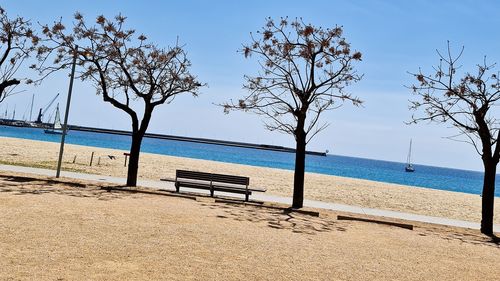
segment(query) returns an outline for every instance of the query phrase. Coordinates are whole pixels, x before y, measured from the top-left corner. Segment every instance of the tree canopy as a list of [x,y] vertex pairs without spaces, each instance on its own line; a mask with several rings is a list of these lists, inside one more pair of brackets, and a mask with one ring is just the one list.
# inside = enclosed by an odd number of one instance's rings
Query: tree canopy
[[[450,124],[460,132],[451,139],[468,142],[474,146],[479,154],[483,155],[484,150],[492,149],[496,158],[500,153],[500,148],[497,144],[500,131],[500,124],[494,113],[496,104],[500,98],[500,83],[498,72],[495,71],[496,64],[487,64],[486,56],[481,64],[476,65],[476,71],[460,73],[461,67],[458,62],[463,53],[463,47],[457,56],[453,56],[448,43],[448,53],[444,55],[437,51],[440,60],[432,73],[424,74],[421,69],[418,73],[412,73],[418,82],[410,87],[417,99],[411,101],[410,109],[424,114],[418,115],[413,114],[411,123],[426,121]],[[490,144],[481,149],[480,137],[490,140]]]
[[[47,44],[37,49],[41,63],[38,67],[44,77],[54,72],[69,67],[72,62],[73,55],[77,53],[77,61],[80,66],[78,78],[92,81],[98,94],[102,95],[104,100],[123,110],[134,118],[138,117],[130,107],[132,101],[138,98],[143,99],[152,107],[171,101],[179,93],[190,93],[196,96],[198,88],[202,86],[189,71],[191,64],[182,47],[177,44],[173,47],[161,48],[151,43],[146,43],[147,37],[142,34],[137,35],[135,30],[125,28],[126,17],[119,15],[112,19],[108,19],[101,15],[96,18],[96,25],[89,26],[80,13],[76,13],[74,17],[76,21],[72,30],[68,32],[60,20],[51,26],[45,25],[43,29]],[[53,55],[53,62],[47,64],[47,59]],[[75,48],[79,45],[78,52]]]
[[[16,76],[17,72],[39,43],[39,37],[32,31],[30,21],[18,16],[13,18],[9,18],[6,11],[0,6],[0,91],[0,103],[8,96],[14,93],[15,86],[20,84],[22,79]],[[27,79],[26,82],[31,83],[31,79]]]
[[[95,24],[89,25],[78,11],[74,16],[75,21],[71,30],[67,30],[61,21],[55,22],[52,26],[43,25],[44,44],[38,48],[38,58],[40,63],[36,67],[42,75],[41,81],[47,76],[70,66],[75,56],[79,66],[78,77],[84,81],[91,81],[95,88],[98,95],[102,96],[104,101],[123,111],[130,116],[132,125],[132,141],[130,155],[127,185],[136,186],[139,156],[141,143],[148,127],[155,107],[173,101],[177,95],[187,93],[197,96],[199,88],[203,86],[190,71],[191,64],[183,47],[177,43],[174,47],[161,48],[147,41],[147,37],[143,34],[136,34],[136,30],[125,28],[126,17],[119,15],[111,19],[101,16],[96,17]],[[136,101],[142,101],[142,108],[135,107]]]
[[245,76],[246,82],[244,86],[250,94],[236,102],[231,102],[224,105],[226,112],[235,109],[249,111],[267,117],[266,128],[273,131],[278,131],[294,135],[299,115],[310,115],[309,121],[304,128],[309,140],[315,135],[326,127],[327,123],[319,124],[319,118],[322,112],[336,108],[343,101],[349,101],[358,106],[363,102],[345,91],[346,87],[360,80],[361,76],[357,74],[352,65],[353,61],[360,61],[362,56],[360,52],[352,50],[350,45],[343,36],[343,30],[340,25],[330,29],[325,29],[304,23],[300,18],[291,21],[287,18],[282,18],[278,23],[268,17],[266,24],[256,35],[251,34],[251,42],[243,47],[241,51],[246,58],[257,54],[261,70],[256,76]]

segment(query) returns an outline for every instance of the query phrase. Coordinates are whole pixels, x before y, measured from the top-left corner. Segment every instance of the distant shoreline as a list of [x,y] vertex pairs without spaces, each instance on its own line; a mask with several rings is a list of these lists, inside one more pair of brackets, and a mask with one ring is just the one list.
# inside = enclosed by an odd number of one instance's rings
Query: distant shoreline
[[[482,179],[482,172],[461,170],[420,165],[416,165],[417,171],[414,175],[410,175],[404,171],[404,163],[333,155],[327,157],[314,156],[308,157],[307,172],[329,175],[370,180],[381,182],[461,192],[477,195],[481,194]],[[143,144],[142,152],[215,161],[221,162],[283,169],[293,172],[294,168],[294,155],[287,152],[238,147],[234,146],[214,145],[201,142],[184,142],[176,140],[148,138]],[[123,150],[128,151],[130,147],[130,141],[129,132],[116,130],[124,134],[108,134],[82,130],[75,130],[66,138],[66,143],[71,144]],[[40,128],[18,127],[3,126],[4,129],[0,129],[0,136],[53,142],[60,143],[60,136],[45,134]],[[500,197],[500,188],[495,195]]]

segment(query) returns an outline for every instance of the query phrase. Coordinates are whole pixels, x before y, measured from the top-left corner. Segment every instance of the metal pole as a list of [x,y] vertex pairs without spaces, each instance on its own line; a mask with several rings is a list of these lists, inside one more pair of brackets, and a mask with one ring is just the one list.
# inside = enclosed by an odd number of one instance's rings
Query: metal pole
[[56,179],[60,177],[60,173],[63,155],[64,148],[65,138],[67,131],[67,124],[69,113],[73,83],[76,65],[76,62],[78,50],[78,46],[76,44],[75,49],[75,51],[73,59],[73,63],[72,67],[69,87],[65,114],[63,126],[63,132],[62,134],[60,147],[58,163],[56,175]]

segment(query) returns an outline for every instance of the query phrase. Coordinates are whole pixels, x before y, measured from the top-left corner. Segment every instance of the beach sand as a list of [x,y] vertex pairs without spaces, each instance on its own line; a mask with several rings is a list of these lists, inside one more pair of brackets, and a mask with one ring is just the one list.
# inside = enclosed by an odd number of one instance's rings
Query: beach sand
[[[306,173],[305,180],[305,198],[314,200],[366,207],[463,220],[476,222],[480,222],[481,208],[481,197],[477,195],[384,183],[372,181],[310,173]],[[250,177],[251,186],[268,188],[266,193],[289,197],[292,195],[293,181],[293,171],[218,162],[145,153],[141,153],[139,173],[139,178],[155,180],[167,177],[174,178],[176,169],[184,169],[240,175]],[[73,145],[66,145],[63,169],[73,171],[121,177],[126,177],[127,170],[124,166],[124,151]],[[56,143],[0,137],[0,163],[30,166],[55,169],[60,145]],[[496,197],[495,218],[495,223],[500,225],[500,199]],[[89,166],[92,151],[94,153],[93,166]],[[112,160],[107,155],[112,155],[117,158]],[[77,163],[72,163],[75,156]]]
[[395,227],[364,222],[340,221],[335,218],[338,213],[322,210],[319,218],[297,213],[284,213],[282,209],[270,206],[255,206],[242,204],[215,202],[209,198],[191,200],[168,193],[161,195],[117,191],[107,192],[101,189],[102,183],[90,183],[67,179],[57,180],[45,177],[2,172],[0,178],[0,280],[7,280],[498,280],[500,273],[498,262],[500,247],[478,231],[416,223],[414,231]]

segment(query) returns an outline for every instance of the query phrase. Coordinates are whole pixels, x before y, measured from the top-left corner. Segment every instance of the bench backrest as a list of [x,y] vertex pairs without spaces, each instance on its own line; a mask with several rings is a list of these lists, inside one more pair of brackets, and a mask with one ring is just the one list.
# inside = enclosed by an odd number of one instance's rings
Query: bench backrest
[[200,172],[184,170],[176,170],[176,178],[192,179],[197,180],[211,181],[211,173]]
[[231,175],[217,174],[202,172],[182,170],[176,170],[176,178],[180,178],[198,180],[210,181],[215,182],[244,185],[249,186],[249,178],[247,177],[237,176]]

